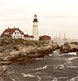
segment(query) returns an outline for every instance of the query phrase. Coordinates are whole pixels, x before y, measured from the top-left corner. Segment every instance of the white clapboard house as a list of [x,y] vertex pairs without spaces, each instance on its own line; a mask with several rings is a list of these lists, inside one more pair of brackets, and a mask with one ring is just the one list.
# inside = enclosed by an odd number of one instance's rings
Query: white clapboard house
[[31,36],[27,34],[23,34],[25,33],[18,28],[13,27],[15,28],[11,28],[7,27],[9,28],[5,29],[1,35],[1,38],[8,38],[19,39],[32,40],[35,38],[31,35]]

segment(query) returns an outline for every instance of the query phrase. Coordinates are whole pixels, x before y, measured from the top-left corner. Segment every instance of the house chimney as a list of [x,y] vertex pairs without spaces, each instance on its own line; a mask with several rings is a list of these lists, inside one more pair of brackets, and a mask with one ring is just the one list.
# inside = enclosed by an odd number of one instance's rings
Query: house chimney
[[14,28],[15,30],[15,25]]

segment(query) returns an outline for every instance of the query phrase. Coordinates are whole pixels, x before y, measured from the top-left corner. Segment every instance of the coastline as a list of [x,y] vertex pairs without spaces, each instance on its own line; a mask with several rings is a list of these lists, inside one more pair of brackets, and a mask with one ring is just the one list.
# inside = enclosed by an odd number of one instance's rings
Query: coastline
[[44,56],[49,54],[53,52],[55,50],[59,48],[58,44],[56,42],[50,41],[35,41],[29,40],[31,41],[19,39],[1,39],[0,42],[0,65],[15,64],[15,63],[18,64],[22,64],[32,61],[32,59],[39,58],[40,57],[44,57]]

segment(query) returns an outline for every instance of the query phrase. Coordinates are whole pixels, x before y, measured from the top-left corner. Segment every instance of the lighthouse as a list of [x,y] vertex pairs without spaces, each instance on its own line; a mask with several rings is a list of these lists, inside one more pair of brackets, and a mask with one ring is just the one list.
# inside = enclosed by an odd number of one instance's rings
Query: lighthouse
[[38,30],[38,20],[37,15],[34,15],[33,24],[33,33],[32,33],[34,37],[34,40],[38,40],[39,39]]

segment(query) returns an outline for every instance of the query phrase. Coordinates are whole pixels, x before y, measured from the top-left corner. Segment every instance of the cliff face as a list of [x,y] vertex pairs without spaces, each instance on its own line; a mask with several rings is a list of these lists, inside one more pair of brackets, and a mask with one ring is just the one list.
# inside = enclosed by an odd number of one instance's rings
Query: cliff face
[[78,43],[76,42],[69,42],[71,43],[68,42],[66,43],[60,47],[60,49],[61,53],[65,53],[72,52],[78,52]]
[[53,52],[54,50],[58,48],[58,47],[57,43],[56,43],[52,41],[28,41],[20,39],[15,39],[17,40],[13,39],[4,39],[0,40],[0,64],[12,64],[18,62],[16,63],[20,63],[27,62],[29,60],[34,59],[32,58],[43,57],[48,54]]

